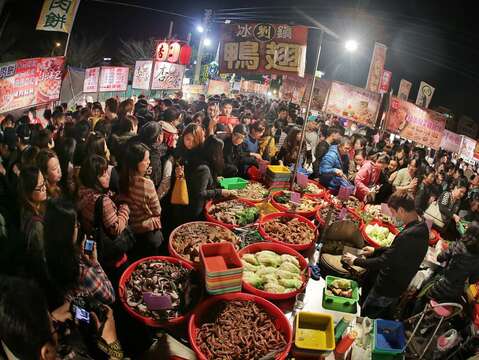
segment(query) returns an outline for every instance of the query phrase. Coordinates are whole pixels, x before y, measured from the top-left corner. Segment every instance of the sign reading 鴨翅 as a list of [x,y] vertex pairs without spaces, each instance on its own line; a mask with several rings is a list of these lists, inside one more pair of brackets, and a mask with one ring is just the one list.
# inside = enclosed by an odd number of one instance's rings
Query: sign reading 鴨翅
[[148,90],[150,89],[150,84],[153,65],[153,61],[149,60],[144,61],[136,61],[134,73],[133,78],[132,87],[133,89]]
[[338,82],[332,82],[326,102],[324,111],[370,127],[374,127],[376,123],[376,119],[380,104],[380,94],[347,84]]
[[182,87],[184,73],[185,69],[185,65],[180,65],[167,62],[155,62],[154,66],[152,83],[151,84],[151,90],[180,90]]
[[446,119],[445,115],[440,113],[419,107],[412,103],[393,97],[391,103],[386,122],[386,129],[391,132],[398,134],[404,138],[435,149],[439,148],[441,144],[442,138],[446,123]]
[[221,73],[248,73],[304,75],[308,29],[303,26],[293,26],[285,24],[253,23],[243,23],[241,24],[227,24],[223,26],[219,59]]
[[41,12],[36,28],[36,30],[49,31],[54,31],[70,33],[80,0],[44,0],[43,6]]
[[119,92],[127,90],[129,69],[128,67],[116,67],[106,66],[101,68],[101,71],[99,85],[99,92]]
[[0,114],[13,110],[47,103],[58,99],[60,94],[62,76],[64,65],[64,57],[51,57],[49,58],[35,58],[18,60],[10,63],[0,64]]

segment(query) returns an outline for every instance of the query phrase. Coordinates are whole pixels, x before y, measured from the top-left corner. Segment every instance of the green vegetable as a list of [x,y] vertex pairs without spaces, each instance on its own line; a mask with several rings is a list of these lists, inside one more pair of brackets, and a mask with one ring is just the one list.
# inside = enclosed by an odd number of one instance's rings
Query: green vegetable
[[268,283],[264,286],[264,290],[267,292],[274,293],[282,293],[286,292],[286,291],[285,287],[282,286],[277,283]]
[[263,276],[269,274],[274,274],[275,272],[275,268],[271,267],[269,267],[261,266],[257,272],[255,273],[259,276]]
[[280,265],[279,269],[282,270],[293,273],[299,274],[300,272],[300,268],[294,264],[289,262],[284,262]]
[[249,263],[242,259],[241,261],[244,269],[244,271],[255,272],[259,270],[260,266],[256,266]]
[[245,254],[244,256],[243,254],[242,260],[243,260],[251,264],[256,266],[260,265],[257,259],[254,254]]
[[282,261],[281,256],[273,252],[269,251],[261,251],[256,254],[256,257],[260,264],[267,266],[277,267],[281,265]]
[[283,194],[284,195],[279,195],[275,197],[275,201],[281,204],[286,204],[290,202],[290,196],[285,195]]
[[292,289],[290,288],[298,289],[303,285],[302,281],[297,279],[279,279],[279,284],[287,288]]
[[253,273],[248,272],[243,274],[243,280],[256,288],[261,288],[263,285],[263,280],[257,275]]
[[281,279],[300,279],[300,275],[287,271],[279,269],[276,272],[277,276]]
[[270,274],[266,274],[261,276],[261,281],[262,279],[263,283],[278,283],[278,278],[276,274],[272,273]]
[[255,222],[259,215],[259,209],[255,207],[250,207],[240,212],[235,215],[237,219],[237,221],[240,226],[244,226]]
[[293,263],[295,265],[299,268],[299,263],[298,259],[294,256],[288,254],[284,254],[280,256],[283,263],[286,262]]

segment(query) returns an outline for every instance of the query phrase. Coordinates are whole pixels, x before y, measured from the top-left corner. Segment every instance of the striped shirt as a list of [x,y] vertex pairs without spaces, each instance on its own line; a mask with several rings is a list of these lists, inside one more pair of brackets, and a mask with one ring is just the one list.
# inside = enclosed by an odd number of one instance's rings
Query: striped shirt
[[143,233],[156,230],[161,229],[161,222],[160,218],[161,212],[161,208],[157,193],[153,182],[147,178],[138,176],[134,176],[130,182],[129,192],[126,199],[130,209],[130,224],[134,233]]
[[[103,196],[103,223],[105,228],[109,235],[116,236],[123,232],[128,223],[130,211],[128,205],[124,204],[117,206],[111,198],[111,192]],[[92,189],[82,186],[79,190],[79,194],[78,209],[81,215],[82,225],[84,230],[87,234],[91,234],[93,229],[94,221],[95,205],[97,200],[102,194]]]

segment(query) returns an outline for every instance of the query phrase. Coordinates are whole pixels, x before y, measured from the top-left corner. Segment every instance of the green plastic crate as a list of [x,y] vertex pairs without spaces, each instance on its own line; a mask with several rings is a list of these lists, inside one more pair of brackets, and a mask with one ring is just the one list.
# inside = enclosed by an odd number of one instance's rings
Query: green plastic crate
[[247,186],[248,182],[248,181],[238,177],[235,177],[231,178],[225,178],[219,181],[222,188],[229,190],[239,190],[243,189]]
[[340,312],[352,314],[356,314],[357,312],[357,302],[355,301],[344,302],[342,303],[334,300],[330,297],[326,297],[325,290],[327,289],[323,289],[323,293],[322,306],[325,309]]

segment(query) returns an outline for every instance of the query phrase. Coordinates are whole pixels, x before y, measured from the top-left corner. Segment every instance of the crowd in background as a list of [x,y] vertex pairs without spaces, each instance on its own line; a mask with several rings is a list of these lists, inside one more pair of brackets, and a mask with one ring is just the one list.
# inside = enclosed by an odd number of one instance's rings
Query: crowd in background
[[[262,163],[281,164],[290,167],[298,164],[334,194],[342,187],[354,187],[354,195],[361,201],[378,204],[386,202],[395,191],[408,192],[414,199],[415,211],[421,215],[436,200],[445,224],[441,231],[446,239],[459,240],[456,223],[463,219],[470,222],[479,220],[479,176],[474,167],[445,151],[432,151],[366,128],[352,132],[340,119],[329,116],[300,117],[298,106],[278,101],[268,101],[256,96],[215,96],[207,99],[201,94],[196,101],[187,102],[179,91],[172,99],[149,100],[144,97],[122,101],[110,97],[105,103],[89,103],[70,112],[65,105],[46,111],[40,120],[33,111],[18,118],[8,115],[0,116],[0,275],[0,337],[4,351],[22,359],[69,358],[73,352],[79,358],[123,358],[122,344],[129,354],[141,347],[141,341],[131,335],[134,326],[118,305],[115,292],[119,277],[128,264],[143,257],[167,253],[167,239],[174,228],[186,222],[202,220],[206,201],[236,196],[234,191],[222,189],[217,181],[221,177],[250,177],[252,170],[260,168]],[[84,335],[72,321],[70,305],[79,298],[86,299],[92,307],[98,309],[98,336],[93,339]],[[180,178],[186,179],[189,205],[171,204],[172,185]],[[88,253],[84,249],[85,240],[100,238],[102,246]],[[301,147],[301,129],[306,121],[305,144]]]

